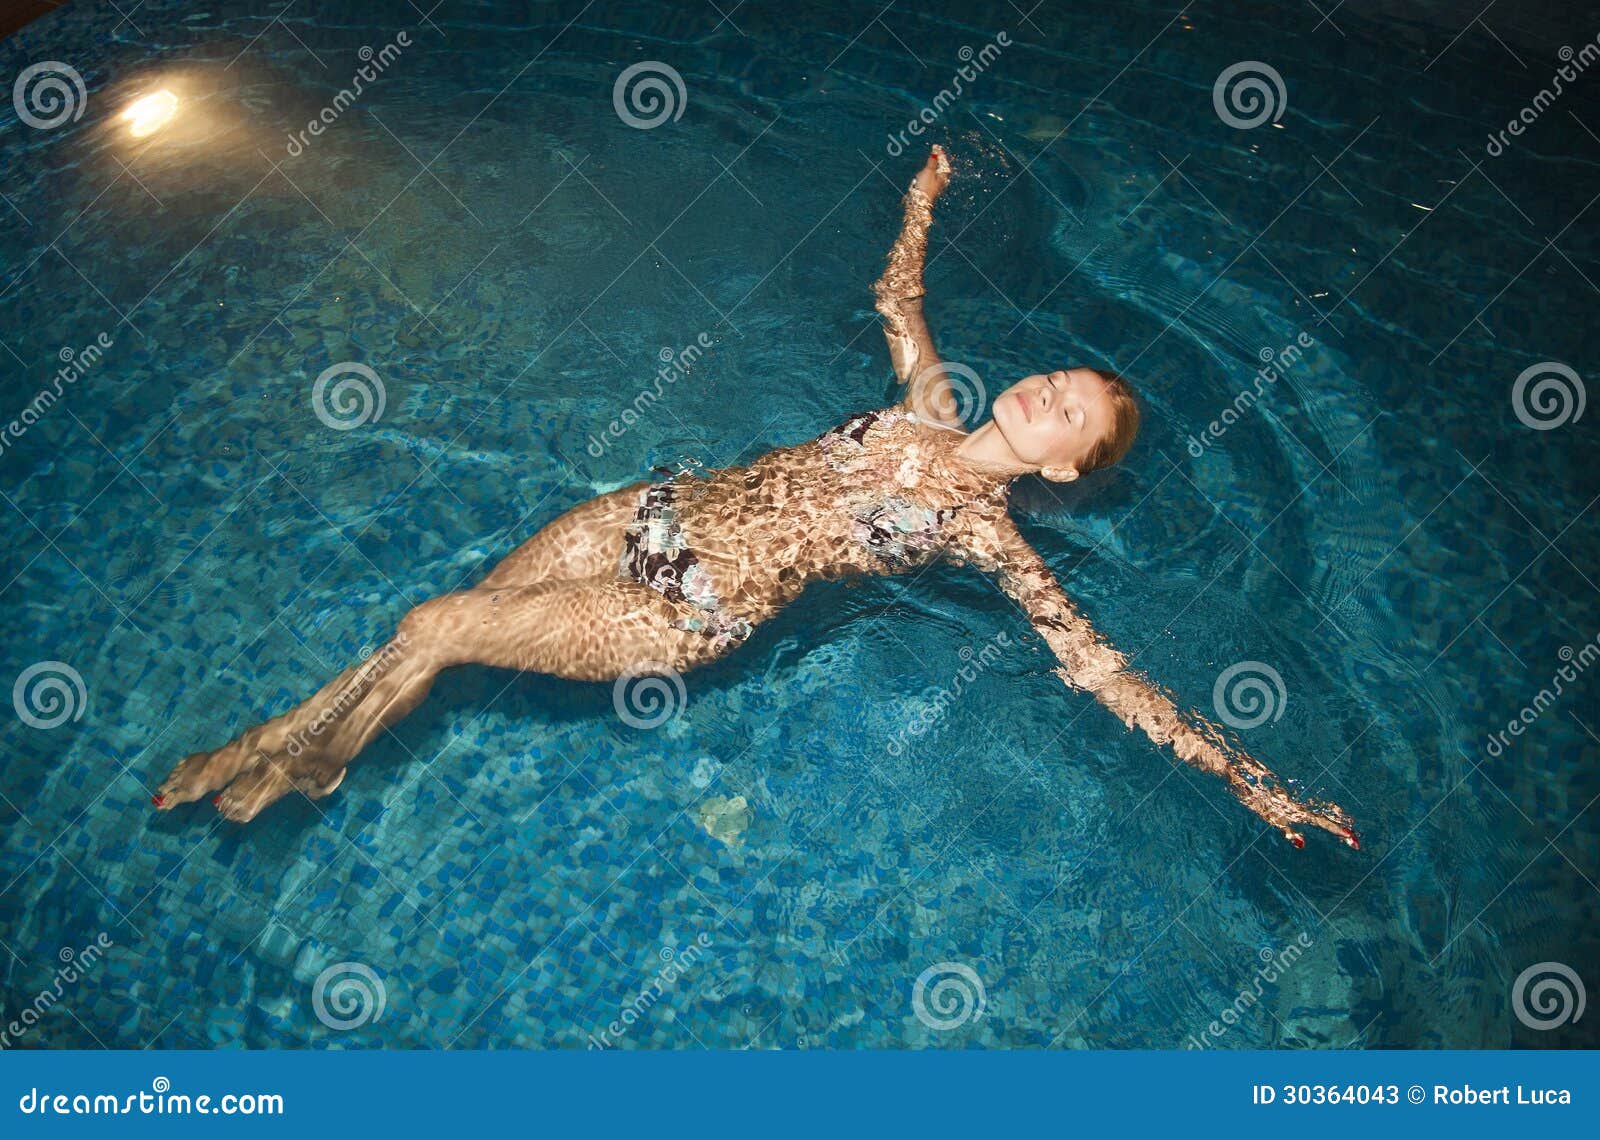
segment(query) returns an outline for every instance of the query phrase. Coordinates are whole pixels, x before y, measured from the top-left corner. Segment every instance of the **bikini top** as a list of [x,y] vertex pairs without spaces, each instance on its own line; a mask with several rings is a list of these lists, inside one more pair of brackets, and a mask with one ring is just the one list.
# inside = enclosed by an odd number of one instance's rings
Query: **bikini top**
[[913,566],[940,552],[945,547],[944,528],[963,506],[933,507],[917,501],[912,492],[922,484],[940,448],[921,431],[921,425],[953,430],[920,418],[915,412],[898,408],[860,414],[818,438],[831,469],[847,477],[861,491],[852,501],[853,535],[860,545],[897,570]]

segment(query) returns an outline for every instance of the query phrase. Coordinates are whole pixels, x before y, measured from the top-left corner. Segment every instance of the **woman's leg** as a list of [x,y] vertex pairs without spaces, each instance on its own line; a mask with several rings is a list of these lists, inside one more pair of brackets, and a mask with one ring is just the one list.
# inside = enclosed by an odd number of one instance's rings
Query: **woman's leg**
[[585,501],[563,513],[501,560],[479,585],[484,586],[530,585],[556,580],[582,580],[615,576],[621,559],[625,528],[634,520],[640,492],[648,483],[639,483]]
[[[332,722],[365,698],[371,686],[398,664],[398,638],[366,662],[346,669],[300,706],[251,729],[223,749],[192,755],[179,764],[155,797],[156,807],[170,807],[218,790],[234,781],[242,792],[253,774],[260,779],[283,779],[285,755],[295,761],[330,730]],[[604,578],[612,576],[620,558],[623,532],[635,509],[641,483],[582,502],[548,524],[499,563],[482,584],[504,586]],[[403,685],[401,701],[409,709],[424,696],[433,676],[414,655],[400,676],[419,677],[420,692],[406,705]],[[343,772],[333,773],[331,784],[306,786],[307,794],[328,794]],[[404,714],[395,710],[385,721],[390,724]],[[280,757],[275,765],[263,762]]]
[[365,661],[346,670],[307,701],[217,750],[186,757],[161,787],[155,803],[165,809],[227,787],[217,802],[224,816],[245,821],[294,788],[314,797],[329,794],[341,781],[346,764],[379,733],[421,704],[439,670],[471,662],[584,680],[610,680],[649,662],[685,671],[718,655],[709,638],[671,627],[680,612],[658,593],[630,581],[597,578],[584,581],[554,581],[532,586],[479,587],[434,599],[415,608],[401,623],[395,637]]

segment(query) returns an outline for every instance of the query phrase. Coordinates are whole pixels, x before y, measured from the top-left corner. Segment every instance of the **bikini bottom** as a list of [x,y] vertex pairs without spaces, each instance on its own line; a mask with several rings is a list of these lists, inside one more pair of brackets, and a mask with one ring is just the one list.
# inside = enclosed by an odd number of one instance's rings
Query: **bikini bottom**
[[653,484],[641,492],[634,517],[625,530],[621,569],[622,575],[657,591],[670,600],[695,610],[672,623],[674,628],[697,632],[711,639],[720,648],[741,643],[754,631],[751,622],[728,613],[715,591],[708,572],[688,544],[674,504],[681,488],[671,481]]

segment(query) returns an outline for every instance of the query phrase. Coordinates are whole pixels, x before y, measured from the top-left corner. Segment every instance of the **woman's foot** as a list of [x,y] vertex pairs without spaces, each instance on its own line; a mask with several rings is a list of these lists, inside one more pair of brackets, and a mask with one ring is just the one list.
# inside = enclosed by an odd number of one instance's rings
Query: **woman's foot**
[[[273,719],[244,731],[238,738],[215,750],[193,753],[178,763],[151,799],[156,809],[167,810],[223,790],[258,771],[264,764],[275,763],[297,775],[309,777],[318,767],[328,768],[317,763],[340,718],[360,703],[380,662],[367,669],[357,665],[347,669],[306,702]],[[338,783],[336,778],[324,791],[307,793],[324,796]],[[306,788],[316,787],[320,781],[310,778]]]
[[193,753],[180,761],[152,797],[152,805],[161,810],[169,810],[181,804],[197,800],[210,793],[220,790],[239,777],[254,769],[261,761],[264,755],[250,738],[254,734],[249,733],[218,749]]
[[311,799],[323,798],[338,789],[347,770],[342,766],[330,774],[328,767],[315,753],[304,751],[299,755],[255,753],[252,762],[239,768],[229,755],[218,761],[217,756],[235,751],[232,745],[210,753],[197,753],[181,762],[152,801],[158,809],[167,810],[178,804],[195,800],[210,791],[221,789],[212,801],[225,818],[246,823],[272,803],[295,790]]
[[266,758],[259,766],[235,780],[213,801],[222,817],[238,822],[248,822],[269,805],[295,789],[295,781],[283,757]]

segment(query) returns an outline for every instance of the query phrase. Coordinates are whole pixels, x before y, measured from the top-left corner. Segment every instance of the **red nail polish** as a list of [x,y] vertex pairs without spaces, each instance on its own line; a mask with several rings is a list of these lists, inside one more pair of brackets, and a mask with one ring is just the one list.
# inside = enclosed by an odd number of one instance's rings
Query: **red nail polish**
[[1304,849],[1305,845],[1305,841],[1303,837],[1295,836],[1289,841],[1298,849]]
[[211,801],[213,805],[219,805],[221,797],[219,793],[218,795],[214,796]]
[[156,795],[152,795],[151,802],[154,806],[159,807],[163,806],[165,801],[163,796],[158,794]]

